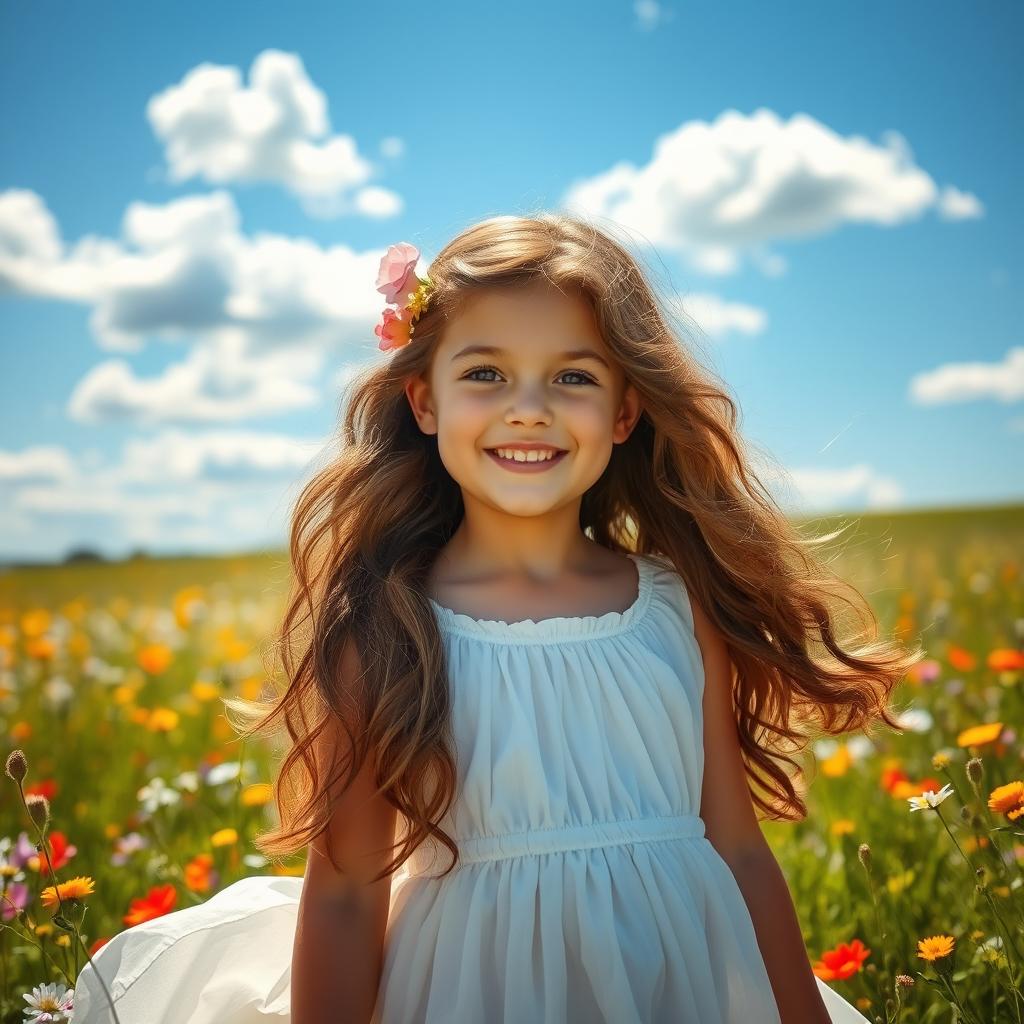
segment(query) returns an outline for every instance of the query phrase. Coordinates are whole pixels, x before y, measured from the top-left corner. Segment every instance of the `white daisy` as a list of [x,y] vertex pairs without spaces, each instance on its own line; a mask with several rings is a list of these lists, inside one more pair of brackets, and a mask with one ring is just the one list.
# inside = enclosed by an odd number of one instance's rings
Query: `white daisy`
[[931,790],[926,791],[920,795],[907,798],[911,806],[910,808],[911,812],[924,809],[934,809],[950,795],[953,791],[952,785],[948,783],[937,793]]
[[23,1024],[54,1024],[72,1020],[73,999],[74,991],[61,982],[56,983],[47,983],[34,987],[31,993],[24,993],[23,996],[29,1005],[22,1010],[26,1016]]

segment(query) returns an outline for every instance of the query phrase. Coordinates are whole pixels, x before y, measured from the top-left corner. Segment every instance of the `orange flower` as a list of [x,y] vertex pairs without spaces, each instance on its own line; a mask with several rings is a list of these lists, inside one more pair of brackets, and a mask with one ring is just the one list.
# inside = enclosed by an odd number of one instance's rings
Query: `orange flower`
[[151,887],[146,897],[132,900],[130,912],[124,916],[123,920],[126,925],[131,926],[162,916],[172,911],[177,901],[177,893],[172,883]]
[[987,660],[988,667],[996,671],[1014,671],[1024,669],[1024,651],[1012,649],[995,649],[989,653]]
[[1013,822],[1024,815],[1024,782],[1015,780],[992,791],[988,800],[988,808],[1004,815]]
[[29,639],[26,643],[26,651],[29,656],[41,660],[49,660],[53,658],[56,652],[56,644],[51,638],[44,636]]
[[949,956],[953,950],[955,942],[953,936],[943,935],[938,935],[918,941],[918,957],[930,962]]
[[140,667],[146,672],[152,675],[157,675],[163,673],[169,665],[172,659],[172,653],[166,645],[158,644],[151,644],[143,647],[138,651],[137,660]]
[[94,892],[95,881],[89,876],[78,876],[65,882],[45,888],[42,892],[40,897],[43,905],[49,909],[57,909],[62,901],[80,900]]
[[845,980],[859,971],[863,962],[870,954],[871,950],[865,947],[860,939],[855,939],[850,943],[841,943],[835,948],[824,952],[821,959],[812,965],[813,973],[823,981]]
[[212,884],[214,857],[208,853],[201,853],[192,859],[184,868],[184,880],[186,885],[191,891],[200,892],[208,892]]
[[993,722],[971,727],[959,733],[957,743],[959,747],[978,746],[995,741],[1001,733],[1003,728],[1003,722]]
[[964,648],[950,643],[947,649],[947,658],[951,666],[956,670],[965,672],[973,670],[976,666],[976,658],[971,652]]

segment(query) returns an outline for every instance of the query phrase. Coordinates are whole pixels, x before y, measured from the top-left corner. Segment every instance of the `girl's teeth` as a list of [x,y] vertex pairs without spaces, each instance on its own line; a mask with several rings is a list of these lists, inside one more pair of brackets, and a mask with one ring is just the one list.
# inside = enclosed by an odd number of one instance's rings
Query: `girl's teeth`
[[515,461],[544,461],[552,459],[556,453],[552,452],[540,452],[535,450],[530,452],[518,451],[512,451],[499,449],[495,451],[499,457],[509,459]]

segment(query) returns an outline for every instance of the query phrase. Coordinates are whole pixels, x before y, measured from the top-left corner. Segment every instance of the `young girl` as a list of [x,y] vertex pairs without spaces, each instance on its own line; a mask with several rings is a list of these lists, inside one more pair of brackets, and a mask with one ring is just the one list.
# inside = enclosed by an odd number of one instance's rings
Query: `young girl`
[[272,858],[308,849],[305,875],[246,877],[199,905],[129,928],[103,946],[75,987],[75,1024],[114,1021],[97,972],[105,980],[122,1024],[313,1024],[652,1024],[851,1024],[867,1018],[813,974],[788,889],[758,825],[757,807],[775,819],[801,820],[807,809],[783,764],[812,737],[869,727],[877,717],[898,728],[885,699],[918,656],[884,640],[842,644],[828,602],[841,588],[757,482],[737,437],[734,403],[682,346],[645,277],[623,245],[579,218],[549,215],[486,219],[453,239],[420,277],[415,246],[390,247],[377,283],[391,304],[376,332],[387,355],[358,378],[345,413],[338,458],[310,482],[297,502],[290,536],[295,585],[280,635],[287,685],[272,704],[228,703],[249,718],[248,736],[277,724],[291,740],[274,787],[281,824],[255,841]]

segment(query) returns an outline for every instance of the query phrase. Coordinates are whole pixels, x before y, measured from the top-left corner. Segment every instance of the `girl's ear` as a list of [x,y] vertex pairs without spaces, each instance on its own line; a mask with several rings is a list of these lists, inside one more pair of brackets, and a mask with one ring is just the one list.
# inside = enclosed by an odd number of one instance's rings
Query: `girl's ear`
[[621,443],[627,440],[643,412],[642,404],[638,390],[632,383],[626,383],[623,396],[613,432],[613,443]]
[[404,388],[411,410],[422,432],[426,434],[436,434],[438,429],[434,407],[432,392],[428,383],[419,376],[415,376],[408,379]]

